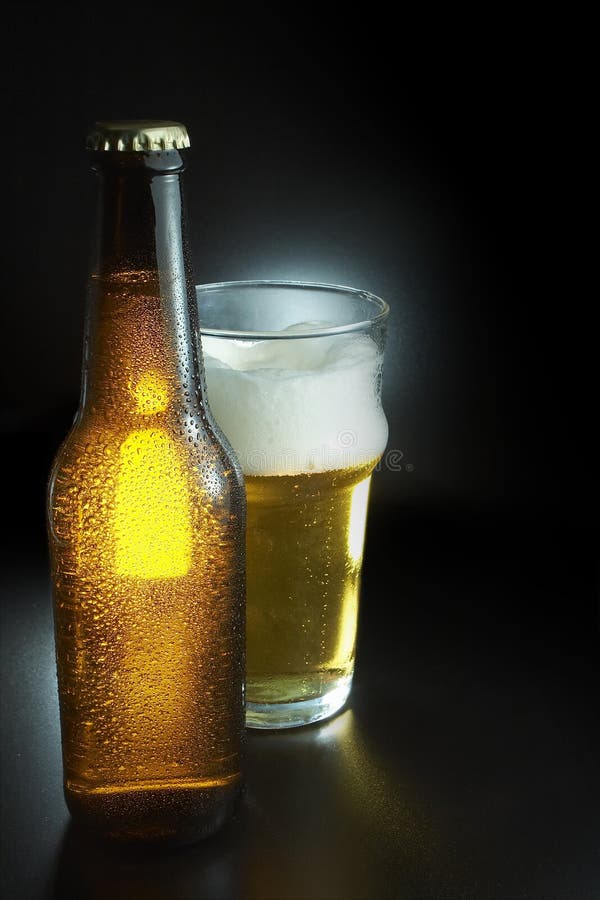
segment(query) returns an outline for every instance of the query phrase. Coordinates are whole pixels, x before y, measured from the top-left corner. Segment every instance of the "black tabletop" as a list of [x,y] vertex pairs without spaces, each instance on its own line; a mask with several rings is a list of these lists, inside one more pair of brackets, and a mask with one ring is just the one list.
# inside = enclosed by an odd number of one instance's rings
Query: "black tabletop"
[[167,852],[126,850],[91,840],[71,824],[62,796],[60,747],[49,578],[42,546],[14,542],[4,561],[2,617],[2,800],[3,898],[120,898],[152,900],[195,900],[199,898],[538,898],[600,898],[600,810],[598,682],[598,633],[591,567],[591,537],[584,531],[552,524],[411,519],[374,511],[368,533],[355,684],[346,710],[323,724],[279,733],[248,733],[245,793],[232,820],[214,837],[190,848]]

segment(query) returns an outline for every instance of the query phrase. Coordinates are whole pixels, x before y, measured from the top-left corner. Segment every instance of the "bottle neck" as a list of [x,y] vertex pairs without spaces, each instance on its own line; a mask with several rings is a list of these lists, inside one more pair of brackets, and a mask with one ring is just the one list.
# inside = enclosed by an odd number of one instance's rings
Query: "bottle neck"
[[153,154],[98,153],[96,168],[100,182],[96,255],[90,283],[86,321],[81,411],[93,409],[105,416],[153,418],[183,407],[202,405],[199,387],[199,355],[191,269],[186,258],[181,176],[183,165],[177,150]]

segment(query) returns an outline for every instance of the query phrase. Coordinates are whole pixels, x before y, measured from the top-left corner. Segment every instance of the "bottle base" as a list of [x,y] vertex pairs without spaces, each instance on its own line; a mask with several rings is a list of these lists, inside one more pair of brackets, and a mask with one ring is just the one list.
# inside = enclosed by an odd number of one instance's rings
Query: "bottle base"
[[335,686],[320,696],[311,699],[288,702],[279,702],[257,703],[247,700],[246,707],[246,727],[254,729],[280,729],[297,727],[314,723],[329,718],[339,711],[344,706],[350,693],[352,682],[352,674],[337,680]]
[[242,781],[239,776],[233,783],[202,789],[187,787],[159,787],[151,789],[119,789],[84,791],[65,788],[66,803],[75,822],[103,837],[122,843],[159,844],[166,847],[187,845],[205,839],[221,828],[232,813],[241,792]]

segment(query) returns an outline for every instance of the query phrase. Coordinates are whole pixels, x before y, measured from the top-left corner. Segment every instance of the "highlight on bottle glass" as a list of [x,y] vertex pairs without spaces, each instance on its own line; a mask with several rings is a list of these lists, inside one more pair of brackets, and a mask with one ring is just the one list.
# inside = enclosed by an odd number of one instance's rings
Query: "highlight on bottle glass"
[[247,628],[246,725],[270,729],[304,725],[329,717],[344,705],[350,692],[354,668],[360,578],[371,475],[386,447],[388,427],[381,403],[382,366],[388,305],[367,291],[333,285],[292,282],[254,281],[200,285],[196,288],[209,406],[238,457],[244,474],[247,504]]

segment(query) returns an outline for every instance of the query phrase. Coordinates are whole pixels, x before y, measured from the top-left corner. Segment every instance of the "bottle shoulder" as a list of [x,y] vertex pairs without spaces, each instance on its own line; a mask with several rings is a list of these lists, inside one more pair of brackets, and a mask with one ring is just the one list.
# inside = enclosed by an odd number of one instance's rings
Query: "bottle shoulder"
[[133,470],[148,480],[172,477],[176,470],[192,483],[198,482],[205,487],[210,496],[225,498],[243,493],[243,476],[233,452],[208,417],[188,415],[184,418],[171,415],[153,416],[106,416],[96,411],[85,411],[79,415],[57,451],[51,468],[48,489],[50,498],[60,488],[93,486],[95,490],[112,490],[116,480],[126,478]]

